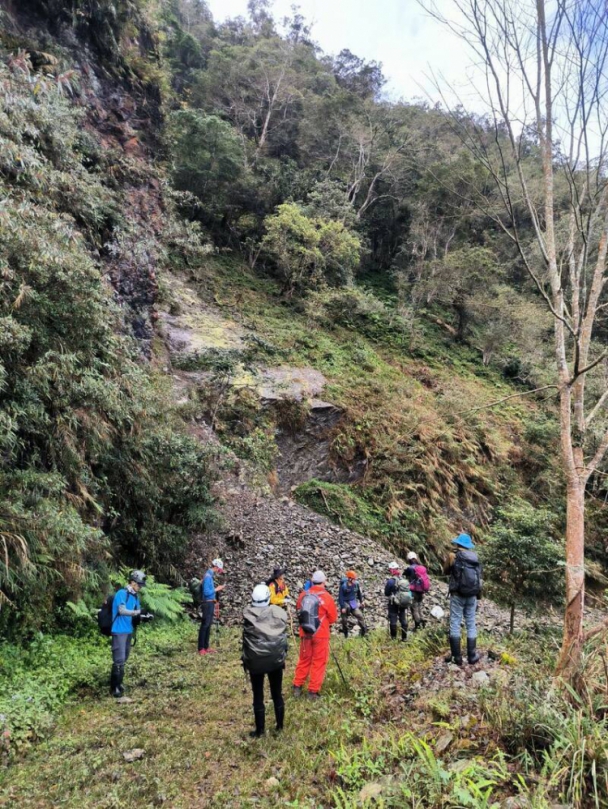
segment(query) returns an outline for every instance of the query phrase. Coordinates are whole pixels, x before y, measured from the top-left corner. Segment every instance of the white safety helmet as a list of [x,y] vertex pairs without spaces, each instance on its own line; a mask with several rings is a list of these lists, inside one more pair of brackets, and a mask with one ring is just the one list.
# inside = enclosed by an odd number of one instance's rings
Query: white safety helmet
[[222,572],[224,568],[224,564],[221,558],[217,558],[212,561],[212,566],[218,568]]
[[251,602],[252,606],[257,607],[268,606],[270,603],[271,592],[266,584],[259,584],[254,587],[251,598]]
[[417,560],[418,558],[416,553],[414,552],[409,552],[406,557],[407,561]]

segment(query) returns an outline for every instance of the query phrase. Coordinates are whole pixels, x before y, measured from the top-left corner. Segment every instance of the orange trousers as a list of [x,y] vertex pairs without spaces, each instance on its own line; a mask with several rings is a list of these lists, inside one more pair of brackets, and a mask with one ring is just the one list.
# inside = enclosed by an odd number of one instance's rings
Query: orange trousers
[[303,685],[309,675],[309,691],[318,693],[322,686],[330,653],[330,641],[329,637],[321,638],[313,638],[301,638],[300,645],[299,657],[295,672],[293,685],[299,687]]

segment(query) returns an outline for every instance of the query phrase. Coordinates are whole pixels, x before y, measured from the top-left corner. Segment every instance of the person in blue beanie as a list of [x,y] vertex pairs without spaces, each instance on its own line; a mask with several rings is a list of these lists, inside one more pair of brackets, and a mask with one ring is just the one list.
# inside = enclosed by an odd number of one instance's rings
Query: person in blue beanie
[[443,571],[449,575],[450,613],[450,628],[449,633],[450,653],[445,662],[452,662],[459,666],[462,666],[461,639],[461,627],[464,619],[467,637],[467,658],[470,665],[479,661],[480,657],[476,650],[477,637],[476,618],[477,603],[482,594],[482,568],[477,555],[473,550],[474,544],[468,534],[462,533],[451,541],[456,547],[454,552],[450,554]]

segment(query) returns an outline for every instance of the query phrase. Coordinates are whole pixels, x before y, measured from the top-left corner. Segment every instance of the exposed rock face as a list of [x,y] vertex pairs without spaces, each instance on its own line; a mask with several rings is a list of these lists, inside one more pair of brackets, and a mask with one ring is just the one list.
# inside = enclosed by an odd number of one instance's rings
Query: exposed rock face
[[277,463],[277,472],[278,480],[277,491],[282,494],[287,493],[294,487],[313,478],[326,481],[344,481],[349,479],[348,471],[337,468],[331,461],[331,444],[332,432],[342,418],[342,410],[334,405],[314,398],[310,403],[308,416],[302,429],[294,431],[279,428],[276,435],[276,442],[280,453]]

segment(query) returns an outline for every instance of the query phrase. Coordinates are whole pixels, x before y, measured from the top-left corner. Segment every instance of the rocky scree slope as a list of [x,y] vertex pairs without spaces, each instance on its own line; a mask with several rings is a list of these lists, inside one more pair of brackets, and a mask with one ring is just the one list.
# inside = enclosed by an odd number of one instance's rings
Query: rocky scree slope
[[[171,280],[172,311],[160,311],[161,332],[165,343],[165,368],[173,380],[175,398],[185,408],[192,407],[190,430],[203,444],[213,448],[218,477],[213,489],[223,526],[194,538],[183,571],[186,578],[201,577],[211,559],[219,554],[226,564],[226,590],[222,597],[222,623],[238,623],[254,586],[269,577],[276,566],[286,567],[288,584],[294,596],[315,569],[323,569],[328,578],[328,589],[336,596],[341,578],[347,569],[357,570],[366,600],[366,617],[370,627],[386,625],[386,600],[383,594],[389,563],[395,558],[403,569],[405,561],[375,541],[330,521],[283,494],[291,486],[309,479],[335,474],[328,464],[328,433],[341,411],[321,398],[325,384],[323,375],[311,368],[280,368],[250,367],[236,371],[230,384],[248,386],[266,408],[278,402],[305,403],[309,410],[309,422],[295,434],[285,434],[279,444],[280,454],[276,464],[279,474],[271,486],[261,486],[259,473],[222,444],[205,414],[195,406],[201,391],[214,384],[213,373],[203,370],[183,370],[204,364],[203,358],[222,348],[243,357],[249,336],[241,326],[226,318],[207,301],[203,302],[183,278],[174,276]],[[508,629],[509,615],[487,599],[480,604],[480,621],[485,630],[502,634]],[[435,622],[429,611],[436,605],[447,611],[447,585],[433,577],[431,591],[423,601],[426,620]]]

